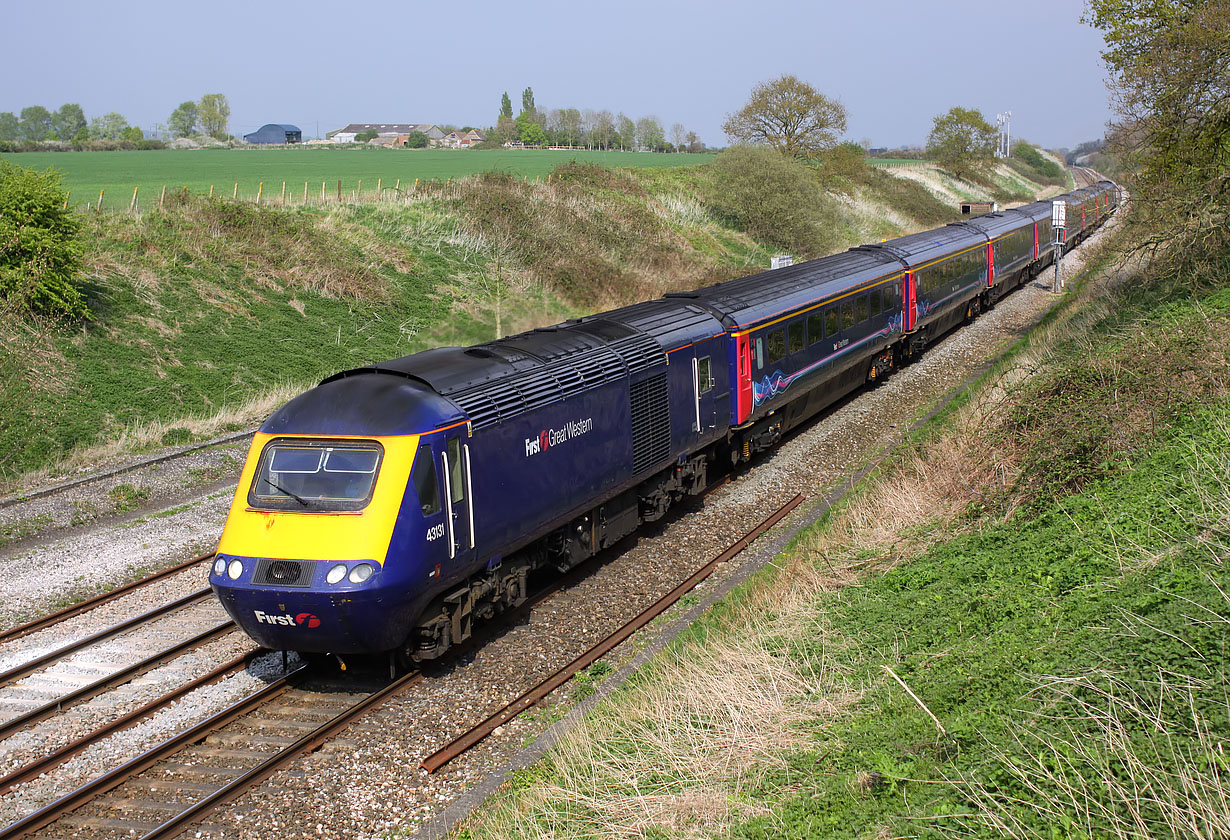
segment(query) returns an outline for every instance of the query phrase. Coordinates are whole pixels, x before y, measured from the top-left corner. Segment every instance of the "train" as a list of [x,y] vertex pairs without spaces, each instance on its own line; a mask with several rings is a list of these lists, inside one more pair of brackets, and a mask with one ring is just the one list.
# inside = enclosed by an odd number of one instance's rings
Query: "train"
[[[1105,180],[1058,197],[784,267],[466,347],[443,347],[337,373],[273,412],[254,435],[209,575],[211,588],[239,627],[264,648],[313,655],[383,655],[397,668],[432,659],[471,637],[477,622],[526,602],[530,575],[540,569],[568,570],[709,487],[719,476],[771,448],[789,431],[866,383],[877,383],[925,350],[937,337],[971,320],[1054,262],[1057,247],[1074,247],[1115,212],[1120,200],[1115,184]],[[1061,229],[1052,229],[1054,202],[1066,208]]]

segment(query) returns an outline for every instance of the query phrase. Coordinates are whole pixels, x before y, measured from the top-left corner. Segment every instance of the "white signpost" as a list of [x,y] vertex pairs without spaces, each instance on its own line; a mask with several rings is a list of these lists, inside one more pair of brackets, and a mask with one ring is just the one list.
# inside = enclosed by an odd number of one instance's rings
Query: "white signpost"
[[1053,285],[1053,291],[1058,292],[1063,286],[1060,270],[1060,261],[1062,257],[1063,246],[1066,240],[1066,202],[1062,200],[1057,200],[1052,202],[1052,224],[1055,240],[1055,256],[1054,260],[1055,270]]
[[787,267],[793,264],[793,259],[791,255],[780,255],[771,257],[771,270]]

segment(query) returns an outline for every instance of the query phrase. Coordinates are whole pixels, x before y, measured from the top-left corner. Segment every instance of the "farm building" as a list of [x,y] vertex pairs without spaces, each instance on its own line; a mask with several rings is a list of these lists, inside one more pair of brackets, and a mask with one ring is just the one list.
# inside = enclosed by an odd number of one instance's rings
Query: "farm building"
[[297,126],[286,124],[267,124],[251,134],[244,135],[245,142],[253,144],[276,144],[280,145],[302,143],[302,132]]
[[425,134],[430,142],[438,141],[445,136],[443,131],[433,124],[350,124],[343,128],[327,134],[330,142],[339,143],[353,142],[358,134],[369,131],[375,131],[378,137],[396,137],[400,135],[407,135],[415,131],[419,131]]

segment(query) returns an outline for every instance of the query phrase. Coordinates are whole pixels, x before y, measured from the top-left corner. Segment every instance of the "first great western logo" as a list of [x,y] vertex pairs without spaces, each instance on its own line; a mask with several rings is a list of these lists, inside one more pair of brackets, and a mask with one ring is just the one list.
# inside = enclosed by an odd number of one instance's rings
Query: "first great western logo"
[[592,431],[593,427],[592,417],[568,422],[556,429],[542,429],[536,437],[525,439],[525,456],[529,457],[546,451],[550,448],[566,442]]

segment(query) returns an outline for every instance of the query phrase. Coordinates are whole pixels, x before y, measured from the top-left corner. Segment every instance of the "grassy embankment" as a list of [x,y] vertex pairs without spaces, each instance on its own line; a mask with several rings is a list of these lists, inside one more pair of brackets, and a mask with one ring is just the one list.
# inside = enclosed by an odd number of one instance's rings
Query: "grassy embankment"
[[2,155],[13,164],[39,169],[53,167],[60,171],[74,207],[96,206],[102,189],[104,209],[127,210],[136,186],[140,208],[155,208],[164,186],[169,194],[186,187],[190,192],[207,197],[212,186],[215,195],[254,201],[262,184],[264,203],[280,203],[283,181],[286,185],[287,204],[303,203],[306,182],[309,203],[320,203],[323,184],[326,201],[337,201],[339,179],[343,198],[348,200],[361,185],[365,198],[375,197],[378,185],[391,195],[399,182],[403,190],[411,190],[416,179],[423,181],[457,179],[487,171],[507,172],[527,179],[544,179],[556,167],[574,160],[609,167],[649,168],[694,166],[712,162],[713,154],[656,154],[625,152],[474,150],[394,150],[370,147],[293,146],[235,150],[220,149],[94,152],[33,152]]
[[840,837],[1153,838],[1227,836],[1228,637],[1230,630],[1230,288],[1174,285],[1109,270],[1085,284],[1048,324],[862,484],[851,498],[615,695],[540,764],[524,772],[461,832],[464,838],[617,837],[836,838]]
[[[1,319],[0,477],[9,491],[127,450],[181,443],[252,425],[282,401],[338,370],[446,344],[468,344],[593,311],[754,272],[783,246],[772,243],[773,227],[752,232],[719,208],[730,205],[730,189],[712,167],[613,170],[587,165],[564,165],[547,183],[492,172],[423,187],[405,201],[280,208],[172,193],[162,211],[83,215],[88,297],[94,320],[79,325],[32,325],[9,316]],[[814,184],[802,195],[818,212],[793,221],[791,230],[812,255],[943,223],[957,216],[917,184],[865,169],[834,178],[831,192]],[[777,210],[792,214],[800,209],[794,200]]]

